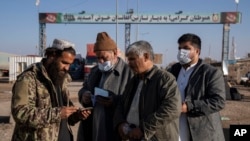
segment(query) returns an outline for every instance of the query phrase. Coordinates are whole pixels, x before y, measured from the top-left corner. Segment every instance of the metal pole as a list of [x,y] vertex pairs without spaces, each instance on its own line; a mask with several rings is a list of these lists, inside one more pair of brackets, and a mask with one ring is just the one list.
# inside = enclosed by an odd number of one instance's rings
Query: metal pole
[[128,8],[128,0],[127,1],[127,13],[129,11]]
[[[138,33],[139,27],[137,23],[136,30],[136,41],[138,41]],[[138,10],[139,4],[139,0],[137,0],[137,18],[138,16]]]
[[230,59],[228,58],[229,52],[229,36],[230,28],[230,24],[226,23],[223,25],[223,38],[222,47],[223,45],[222,50],[222,63],[223,61],[227,61]]
[[118,46],[118,0],[116,0],[116,43]]
[[46,24],[44,23],[39,23],[39,56],[44,57],[44,51],[46,47]]

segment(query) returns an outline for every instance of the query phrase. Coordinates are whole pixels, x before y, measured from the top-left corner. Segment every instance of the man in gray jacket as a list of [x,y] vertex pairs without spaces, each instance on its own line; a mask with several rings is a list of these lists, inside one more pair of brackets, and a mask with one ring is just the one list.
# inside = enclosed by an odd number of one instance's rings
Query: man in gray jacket
[[114,120],[115,124],[115,128],[119,133],[120,137],[124,140],[136,140],[159,141],[178,141],[179,119],[181,105],[180,96],[176,81],[173,75],[166,71],[160,69],[153,64],[154,55],[153,50],[151,46],[148,42],[144,41],[138,41],[129,46],[126,52],[126,54],[130,68],[134,71],[135,75],[128,83],[126,87],[125,91],[120,102],[117,107],[115,114]]
[[219,111],[224,108],[225,104],[225,84],[222,72],[214,67],[208,64],[204,64],[200,58],[199,58],[201,50],[201,39],[197,35],[188,33],[181,36],[178,40],[179,48],[178,46],[179,51],[177,56],[179,63],[173,65],[169,72],[173,73],[177,80],[178,86],[180,90],[182,99],[182,113],[180,119],[180,130],[179,141],[225,141],[224,136],[222,128],[221,120]]
[[[93,68],[88,78],[87,82],[84,82],[83,87],[79,92],[79,100],[81,104],[85,107],[94,106],[93,113],[86,121],[82,121],[79,127],[78,134],[78,141],[111,141],[115,140],[116,136],[113,129],[113,119],[114,109],[116,108],[117,102],[120,96],[124,90],[128,80],[132,77],[133,73],[125,62],[118,56],[117,47],[116,43],[114,42],[106,32],[101,32],[97,34],[96,42],[94,46],[94,51],[96,54],[98,62],[98,65]],[[108,92],[108,97],[99,96],[95,96],[95,87],[101,88]],[[96,100],[91,101],[91,97]]]

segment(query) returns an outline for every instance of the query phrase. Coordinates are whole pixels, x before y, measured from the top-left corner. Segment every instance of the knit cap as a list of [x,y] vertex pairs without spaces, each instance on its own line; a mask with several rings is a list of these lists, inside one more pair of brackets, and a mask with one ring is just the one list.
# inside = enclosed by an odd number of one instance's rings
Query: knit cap
[[116,44],[110,37],[106,32],[101,32],[97,34],[96,42],[94,46],[94,52],[99,51],[105,51],[117,49],[117,45]]

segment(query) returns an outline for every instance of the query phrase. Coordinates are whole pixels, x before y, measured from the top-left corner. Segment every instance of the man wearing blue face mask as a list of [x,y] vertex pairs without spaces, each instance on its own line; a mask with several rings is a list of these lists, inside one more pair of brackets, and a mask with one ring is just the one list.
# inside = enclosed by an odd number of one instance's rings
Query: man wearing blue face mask
[[225,103],[225,84],[223,76],[222,71],[217,69],[211,65],[203,63],[203,61],[199,58],[201,50],[201,39],[197,35],[188,33],[181,36],[178,40],[179,47],[179,51],[177,56],[179,63],[173,65],[169,70],[176,78],[179,89],[181,93],[182,103],[182,112],[180,117],[179,134],[179,141],[220,141],[225,141],[224,137],[220,115],[220,110],[224,109]]
[[[83,87],[78,93],[79,97],[79,102],[85,107],[94,106],[93,113],[86,121],[82,121],[79,126],[78,133],[78,141],[112,141],[116,139],[116,135],[113,131],[113,115],[118,101],[125,88],[127,81],[132,77],[133,73],[125,62],[118,56],[117,47],[116,43],[112,40],[106,32],[101,32],[97,34],[96,42],[94,46],[94,51],[96,54],[98,61],[98,66],[93,67],[87,80],[87,82],[84,82]],[[95,93],[95,86],[109,92],[107,97],[99,96],[95,96],[95,101],[92,101]]]

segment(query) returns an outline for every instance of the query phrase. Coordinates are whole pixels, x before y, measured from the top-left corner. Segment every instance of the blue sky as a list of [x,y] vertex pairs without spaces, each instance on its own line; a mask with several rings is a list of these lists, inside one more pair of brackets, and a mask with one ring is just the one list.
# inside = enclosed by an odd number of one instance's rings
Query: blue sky
[[[30,54],[38,54],[38,50],[36,47],[39,39],[38,34],[39,29],[38,16],[38,12],[78,13],[83,10],[87,13],[103,13],[116,14],[116,0],[41,0],[38,8],[35,4],[36,0],[2,0],[0,6],[0,14],[1,18],[0,27],[0,51],[9,53],[25,55]],[[223,24],[170,24],[158,25],[154,24],[150,25],[144,25],[142,24],[138,26],[137,40],[148,40],[153,46],[155,53],[163,53],[163,63],[166,64],[173,61],[177,61],[176,57],[178,45],[177,40],[183,33],[194,33],[200,36],[202,40],[202,51],[201,56],[202,58],[210,56],[212,58],[216,60],[221,60],[222,48],[222,38]],[[236,11],[236,5],[235,0],[138,0],[138,7],[137,4],[137,0],[118,0],[118,13],[122,14],[126,13],[128,9],[134,9],[134,12],[150,14],[162,14],[167,13],[173,14],[181,9],[185,13],[202,13],[225,12]],[[114,40],[116,39],[116,24],[46,24],[47,46],[51,45],[54,38],[66,39],[75,43],[77,52],[85,56],[87,43],[94,43],[98,32],[107,31]],[[250,50],[249,40],[250,42],[250,0],[240,0],[238,6],[238,11],[242,12],[242,22],[239,24],[230,24],[230,49],[231,51],[232,37],[235,37],[236,49],[236,57],[245,57]],[[124,50],[124,32],[125,28],[124,24],[118,24],[118,45],[121,50]],[[136,25],[132,24],[131,27],[131,43],[136,40]]]

